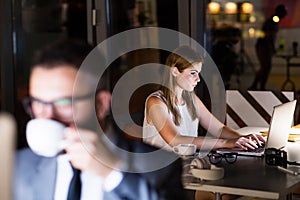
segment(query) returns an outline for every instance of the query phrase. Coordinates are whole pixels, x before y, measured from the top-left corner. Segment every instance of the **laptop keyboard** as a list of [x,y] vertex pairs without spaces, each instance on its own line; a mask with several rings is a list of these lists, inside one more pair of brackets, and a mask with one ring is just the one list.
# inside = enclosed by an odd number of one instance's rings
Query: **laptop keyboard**
[[218,148],[217,153],[236,153],[240,155],[251,156],[262,156],[264,153],[265,148],[265,144],[260,144],[262,145],[255,149],[252,149],[244,150],[240,148],[228,149],[219,149]]
[[265,148],[265,144],[264,143],[262,144],[257,148],[255,149],[250,149],[244,151],[248,152],[252,152],[259,153],[263,152]]

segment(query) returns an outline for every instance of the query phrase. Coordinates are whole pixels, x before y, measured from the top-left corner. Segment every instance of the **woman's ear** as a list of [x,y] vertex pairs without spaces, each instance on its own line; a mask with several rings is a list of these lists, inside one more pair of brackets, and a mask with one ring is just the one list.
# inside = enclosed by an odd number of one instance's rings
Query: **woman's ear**
[[174,77],[175,77],[180,74],[179,69],[178,71],[177,67],[171,67],[171,72]]

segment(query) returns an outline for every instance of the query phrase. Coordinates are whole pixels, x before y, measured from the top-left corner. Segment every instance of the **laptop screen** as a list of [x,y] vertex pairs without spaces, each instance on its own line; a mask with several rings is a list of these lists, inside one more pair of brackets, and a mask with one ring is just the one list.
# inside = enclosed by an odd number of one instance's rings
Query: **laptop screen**
[[295,106],[296,108],[296,100],[295,100],[275,106],[273,112],[270,124],[267,141],[266,144],[266,148],[274,148],[279,149],[286,146],[286,145],[288,141],[289,131],[292,125],[293,125]]
[[[227,153],[232,152],[240,154],[238,155],[255,156],[263,156],[265,148],[274,148],[279,149],[286,146],[287,142],[288,142],[289,132],[293,123],[295,107],[296,107],[296,100],[294,100],[289,102],[274,106],[272,116],[268,130],[268,134],[265,146],[254,150],[244,150],[240,148],[225,149],[223,148],[217,150],[217,152],[222,153]],[[245,127],[241,128],[249,132],[244,132],[245,135],[252,134],[266,129],[262,127]],[[252,131],[254,130],[260,130],[258,131]]]

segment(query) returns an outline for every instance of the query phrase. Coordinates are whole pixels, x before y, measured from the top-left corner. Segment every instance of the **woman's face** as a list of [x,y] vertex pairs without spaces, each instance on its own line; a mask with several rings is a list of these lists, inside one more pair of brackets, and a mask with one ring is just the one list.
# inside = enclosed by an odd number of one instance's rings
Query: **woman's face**
[[187,68],[180,73],[179,71],[178,75],[175,78],[177,85],[182,89],[188,91],[193,91],[197,84],[200,80],[199,74],[201,71],[202,67],[202,63],[196,63]]

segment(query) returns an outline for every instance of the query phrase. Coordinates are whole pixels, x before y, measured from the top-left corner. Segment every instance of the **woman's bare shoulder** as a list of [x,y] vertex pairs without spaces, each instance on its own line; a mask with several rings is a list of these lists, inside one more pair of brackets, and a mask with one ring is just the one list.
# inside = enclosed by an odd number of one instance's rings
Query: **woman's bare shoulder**
[[150,96],[147,101],[147,105],[160,104],[165,104],[162,98],[161,98],[157,96]]

